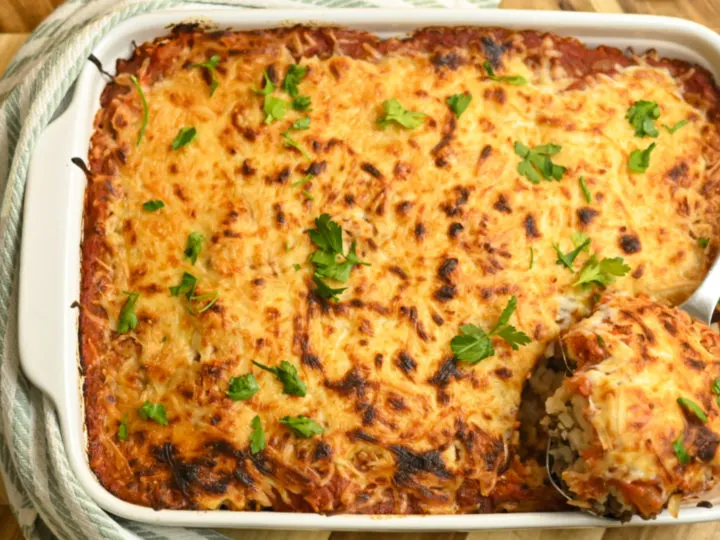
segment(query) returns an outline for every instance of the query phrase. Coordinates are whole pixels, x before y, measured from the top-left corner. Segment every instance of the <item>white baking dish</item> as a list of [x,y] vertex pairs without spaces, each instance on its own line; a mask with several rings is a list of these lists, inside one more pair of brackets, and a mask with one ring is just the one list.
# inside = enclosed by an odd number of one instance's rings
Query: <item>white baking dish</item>
[[[470,530],[508,528],[614,526],[619,523],[589,516],[580,512],[386,517],[256,512],[154,510],[120,501],[101,486],[88,466],[81,390],[82,380],[78,365],[77,309],[70,307],[79,295],[81,223],[85,176],[70,160],[75,156],[86,159],[94,114],[99,106],[99,96],[106,81],[89,61],[77,81],[69,108],[44,131],[36,147],[30,168],[25,202],[21,262],[19,319],[21,363],[28,378],[55,401],[70,463],[80,483],[102,508],[123,517],[158,524],[204,527],[358,530]],[[207,9],[202,11],[182,9],[135,17],[117,26],[96,47],[93,54],[112,72],[117,58],[129,55],[132,41],[139,43],[166,33],[168,25],[190,19],[210,21],[222,28],[253,29],[303,22],[346,25],[388,36],[431,25],[479,25],[542,30],[577,37],[591,46],[602,44],[639,50],[655,48],[663,55],[696,62],[711,70],[720,80],[720,37],[705,27],[683,20],[663,17],[562,12],[491,10],[273,10]],[[664,513],[654,523],[690,523],[720,519],[720,506],[711,509],[684,507],[677,520]],[[629,525],[648,524],[635,518]]]

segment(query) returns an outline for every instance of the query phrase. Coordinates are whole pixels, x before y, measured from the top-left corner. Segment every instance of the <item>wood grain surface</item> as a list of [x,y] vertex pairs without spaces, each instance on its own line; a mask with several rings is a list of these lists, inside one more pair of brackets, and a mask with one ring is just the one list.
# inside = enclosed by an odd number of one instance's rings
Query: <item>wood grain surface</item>
[[[238,540],[484,540],[676,540],[680,539],[703,540],[720,540],[720,522],[693,525],[633,528],[625,527],[610,529],[597,528],[587,529],[504,531],[495,532],[398,534],[378,533],[257,531],[220,530],[229,537]],[[503,0],[500,7],[519,9],[557,9],[575,11],[593,11],[609,13],[642,13],[674,16],[694,20],[720,32],[720,0]],[[0,74],[4,70],[11,58],[27,37],[28,33],[63,0],[0,0]],[[20,540],[22,535],[6,503],[6,496],[0,481],[0,540]]]

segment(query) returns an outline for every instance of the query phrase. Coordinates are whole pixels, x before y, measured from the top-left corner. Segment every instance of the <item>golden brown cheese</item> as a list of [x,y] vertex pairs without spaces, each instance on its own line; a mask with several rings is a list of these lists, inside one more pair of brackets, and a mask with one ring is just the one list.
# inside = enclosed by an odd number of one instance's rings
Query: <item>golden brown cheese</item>
[[[720,473],[720,405],[713,390],[714,381],[720,377],[720,337],[704,324],[692,320],[686,313],[660,304],[644,296],[635,297],[608,294],[603,296],[592,316],[574,325],[561,338],[569,360],[578,367],[546,404],[557,437],[566,439],[576,456],[561,478],[574,498],[570,503],[603,514],[611,514],[626,519],[636,512],[646,518],[655,516],[673,500],[704,493],[714,486]],[[678,399],[688,400],[700,409],[700,416],[679,403]]]
[[[573,287],[575,275],[557,264],[553,242],[570,251],[572,233],[584,230],[600,257],[623,256],[633,270],[612,288],[680,301],[700,282],[717,244],[717,93],[708,74],[690,65],[659,60],[653,55],[629,58],[612,49],[589,50],[574,40],[529,32],[468,28],[423,30],[404,40],[382,41],[369,34],[342,29],[297,28],[270,31],[206,33],[182,26],[167,37],[139,46],[105,91],[89,155],[91,173],[86,200],[81,331],[90,463],[103,485],[125,500],[158,508],[284,509],[319,512],[444,513],[492,511],[492,491],[512,455],[521,388],[537,359],[569,320],[587,313],[593,291]],[[359,258],[372,264],[355,268],[338,305],[316,297],[309,255],[315,250],[306,232],[323,212],[343,226],[345,246],[356,240]],[[281,80],[293,62],[310,68],[299,92],[312,98],[311,129],[291,133],[313,160],[283,145],[282,133],[303,114],[290,110],[284,120],[265,125],[260,89],[266,69],[279,87],[274,96],[286,99]],[[463,323],[490,329],[512,294],[519,300],[512,323],[533,339],[517,351],[495,337],[496,354],[471,367],[455,361],[449,344]],[[647,174],[628,174],[628,153],[651,142],[635,136],[624,114],[635,100],[655,100],[663,111],[658,123],[690,122],[672,135],[661,129]],[[568,169],[562,181],[533,184],[518,174],[514,141],[533,146],[553,142],[563,147],[553,159]],[[189,314],[186,299],[168,294],[187,271],[199,278],[198,294],[220,291],[217,303],[202,314]],[[383,101],[392,98],[428,116],[418,129],[376,125]],[[309,390],[304,398],[285,395],[275,376],[252,366],[252,360],[268,365],[291,361]],[[278,419],[303,414],[324,426],[324,435],[299,440]],[[230,378],[254,372],[261,390],[247,402],[226,397]],[[137,329],[123,335],[115,331],[125,298],[123,291],[139,292]],[[249,451],[250,421],[259,414],[267,436],[267,449],[253,457]],[[169,422],[167,427],[140,418],[136,410],[146,401],[164,404]],[[448,95],[470,92],[474,100],[458,120],[446,105]],[[207,71],[191,66],[218,54],[218,88],[211,98]],[[489,79],[482,64],[488,60],[500,75],[523,75],[530,83],[520,87]],[[142,105],[129,74],[138,76],[149,107],[149,123],[139,145]],[[189,233],[203,233],[202,251],[194,266],[183,254]],[[170,147],[180,127],[195,126],[198,138],[178,151]],[[166,206],[155,213],[142,211],[143,202],[158,199]],[[129,438],[119,441],[116,429],[126,414]],[[578,183],[582,174],[593,197],[588,204]],[[712,238],[708,253],[698,246],[698,237]],[[300,188],[292,185],[311,172],[316,175]],[[557,504],[538,496],[537,508]]]

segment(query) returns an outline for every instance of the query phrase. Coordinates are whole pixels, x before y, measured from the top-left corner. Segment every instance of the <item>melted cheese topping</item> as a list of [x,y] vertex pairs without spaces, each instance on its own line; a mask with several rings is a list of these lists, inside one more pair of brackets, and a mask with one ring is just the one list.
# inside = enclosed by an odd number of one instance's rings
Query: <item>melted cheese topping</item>
[[[345,56],[301,58],[308,71],[299,92],[312,98],[311,129],[290,134],[313,158],[313,166],[297,151],[283,145],[282,133],[305,114],[290,110],[284,120],[264,124],[263,97],[253,93],[270,64],[278,75],[276,98],[288,99],[279,82],[296,59],[280,41],[230,55],[222,49],[217,91],[210,97],[204,70],[189,67],[219,50],[210,38],[173,52],[161,77],[151,76],[149,60],[138,69],[149,107],[149,122],[142,142],[136,146],[142,115],[139,97],[126,74],[116,78],[128,91],[117,95],[98,125],[90,160],[121,151],[122,160],[109,175],[94,168],[93,182],[112,182],[101,230],[104,252],[84,255],[98,262],[85,282],[103,282],[90,301],[107,316],[93,319],[99,330],[84,352],[86,377],[101,377],[88,396],[92,464],[106,487],[125,499],[152,506],[249,509],[264,507],[319,511],[448,513],[478,510],[479,501],[490,494],[509,455],[523,382],[567,319],[584,314],[593,291],[573,287],[576,274],[557,264],[553,242],[570,252],[572,234],[583,230],[592,240],[591,251],[601,257],[622,256],[633,270],[611,288],[679,301],[699,284],[708,263],[695,238],[714,235],[702,189],[711,166],[704,154],[703,135],[712,129],[703,112],[684,101],[679,83],[667,70],[644,63],[591,77],[584,89],[571,89],[576,78],[554,63],[553,41],[544,42],[537,66],[530,63],[518,36],[498,67],[498,75],[522,75],[531,82],[525,87],[490,81],[481,66],[486,57],[475,49],[460,51],[464,62],[454,68],[439,66],[427,51],[380,54],[373,61]],[[338,305],[314,297],[310,256],[315,250],[306,232],[321,213],[327,213],[344,228],[345,249],[356,240],[359,257],[372,265],[354,268]],[[533,339],[517,351],[495,337],[496,354],[471,367],[453,361],[449,343],[465,323],[489,330],[512,294],[519,302],[511,323]],[[513,142],[534,146],[553,142],[563,148],[552,160],[568,168],[562,180],[534,185],[518,174]],[[690,122],[672,136],[663,129],[656,139],[637,138],[624,115],[635,100],[657,101],[663,111],[658,123]],[[219,291],[216,306],[194,317],[184,297],[171,297],[167,287],[179,284],[184,271],[199,278],[196,295]],[[420,128],[377,127],[382,101],[395,97],[407,108],[428,115]],[[252,366],[252,360],[275,367],[283,359],[295,365],[308,390],[306,397],[287,396],[275,376]],[[114,332],[125,298],[121,291],[139,291],[137,328],[124,336]],[[278,421],[302,413],[325,427],[323,436],[300,440]],[[226,397],[230,378],[253,372],[261,390],[247,402]],[[267,436],[267,449],[253,458],[248,451],[251,419],[259,414]],[[646,174],[628,173],[629,152],[657,143]],[[146,400],[166,406],[168,427],[140,419],[137,408]],[[472,103],[458,120],[448,108],[446,97],[463,91],[472,94]],[[203,234],[202,252],[194,265],[183,254],[189,233]],[[198,137],[183,149],[170,149],[179,128],[195,126]],[[128,414],[129,440],[116,439],[117,423]],[[143,202],[160,198],[166,207],[153,213],[142,211]],[[582,175],[593,197],[588,205],[578,182]],[[301,187],[293,187],[310,169],[319,173]],[[439,272],[447,259],[458,260],[453,272]],[[470,505],[459,495],[474,489]],[[575,262],[578,270],[589,254],[583,252]]]

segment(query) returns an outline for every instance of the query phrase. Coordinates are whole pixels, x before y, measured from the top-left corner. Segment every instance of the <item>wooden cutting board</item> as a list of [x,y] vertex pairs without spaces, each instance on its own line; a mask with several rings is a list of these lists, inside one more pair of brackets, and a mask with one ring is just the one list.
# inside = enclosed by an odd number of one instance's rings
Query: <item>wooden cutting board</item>
[[[231,538],[241,540],[457,540],[668,540],[682,539],[703,540],[720,539],[720,522],[704,524],[679,526],[605,529],[601,528],[556,530],[539,530],[461,533],[413,533],[409,534],[322,532],[285,532],[221,530]],[[720,0],[503,0],[500,7],[520,9],[547,9],[577,11],[593,11],[611,13],[641,13],[667,15],[686,18],[702,23],[720,33]],[[2,73],[15,52],[22,44],[31,30],[56,6],[63,0],[0,0],[0,73]],[[15,521],[6,504],[6,498],[0,481],[0,540],[20,540],[22,536]]]

